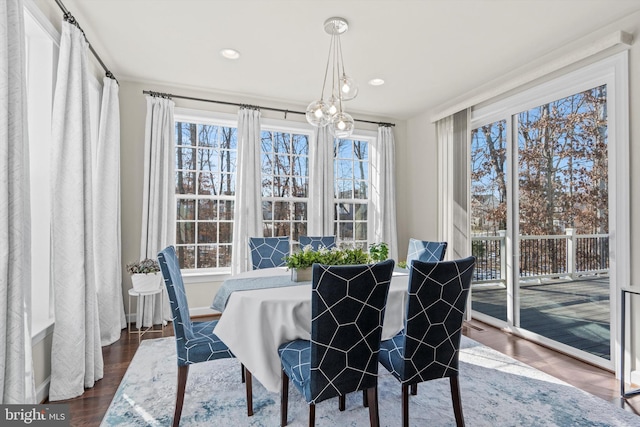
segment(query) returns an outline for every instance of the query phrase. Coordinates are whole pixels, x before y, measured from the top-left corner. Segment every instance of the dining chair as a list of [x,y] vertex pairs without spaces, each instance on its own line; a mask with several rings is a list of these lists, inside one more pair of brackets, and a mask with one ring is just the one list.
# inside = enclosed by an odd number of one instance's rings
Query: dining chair
[[316,251],[323,247],[327,249],[331,249],[336,247],[336,236],[306,236],[300,235],[299,238],[300,247],[303,248],[310,245],[313,250]]
[[463,319],[472,276],[476,260],[474,256],[458,260],[438,262],[423,262],[414,260],[409,271],[409,291],[404,329],[393,338],[381,342],[379,357],[380,363],[402,384],[402,412],[403,426],[409,426],[409,387],[425,381],[441,378],[449,378],[456,425],[460,427],[464,425],[458,378],[459,352]]
[[279,267],[285,265],[284,257],[290,254],[290,241],[289,236],[281,236],[279,237],[249,237],[249,244],[253,270],[267,268]]
[[289,379],[299,389],[309,406],[309,426],[315,426],[315,404],[333,397],[343,397],[348,393],[366,389],[369,405],[369,417],[371,426],[379,426],[379,416],[377,402],[377,387],[378,355],[386,302],[395,261],[388,260],[380,263],[343,266],[331,266],[314,264],[311,297],[311,340],[296,340],[282,344],[278,350],[282,366],[281,403],[281,426],[287,425]]
[[[178,259],[173,246],[168,246],[157,255],[169,297],[172,314],[172,320],[176,341],[178,371],[177,380],[178,384],[173,422],[174,427],[179,425],[183,405],[185,388],[189,370],[191,364],[226,358],[231,358],[235,357],[227,346],[213,333],[218,320],[197,322],[191,322],[184,285]],[[248,417],[253,415],[251,373],[242,366],[241,367],[246,386],[247,411]]]
[[447,242],[424,241],[412,238],[410,238],[409,240],[406,263],[407,261],[407,267],[410,268],[412,260],[418,260],[424,262],[435,262],[444,260],[444,258],[447,246]]

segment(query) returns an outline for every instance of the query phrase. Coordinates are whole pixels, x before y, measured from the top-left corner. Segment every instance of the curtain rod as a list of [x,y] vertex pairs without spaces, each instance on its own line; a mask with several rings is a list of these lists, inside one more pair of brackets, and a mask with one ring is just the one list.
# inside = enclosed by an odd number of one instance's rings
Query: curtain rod
[[[153,96],[167,98],[175,98],[220,104],[240,107],[257,109],[280,112],[284,113],[284,118],[286,119],[288,113],[303,115],[307,113],[299,111],[269,107],[223,101],[201,98],[192,97],[151,91],[147,90],[143,90],[143,94],[147,94]],[[354,118],[354,121],[388,127],[394,127],[395,123],[390,123],[371,121]]]
[[114,76],[101,59],[87,38],[86,35],[75,18],[68,10],[62,2],[61,0],[55,0],[55,1],[64,14],[64,20],[69,23],[76,26],[82,33],[87,43],[89,48],[92,53],[104,70],[106,77],[110,78],[114,80],[119,84],[118,80]]

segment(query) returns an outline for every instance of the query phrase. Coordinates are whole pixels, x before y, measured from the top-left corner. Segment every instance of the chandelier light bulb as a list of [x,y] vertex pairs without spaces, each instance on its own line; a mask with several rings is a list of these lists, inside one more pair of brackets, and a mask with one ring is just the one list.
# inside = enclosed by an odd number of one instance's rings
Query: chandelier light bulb
[[329,124],[329,129],[332,135],[337,138],[348,138],[352,133],[354,129],[354,120],[348,113],[340,112],[333,116]]
[[338,104],[339,100],[333,95],[332,95],[327,104],[330,117],[334,116],[338,111]]
[[358,87],[355,81],[350,77],[345,74],[343,74],[338,83],[340,90],[340,96],[343,101],[347,101],[353,99],[357,96],[358,92]]
[[330,119],[329,108],[327,104],[322,100],[317,100],[319,101],[314,101],[309,104],[306,111],[306,118],[309,123],[313,126],[319,127],[323,127],[328,124]]

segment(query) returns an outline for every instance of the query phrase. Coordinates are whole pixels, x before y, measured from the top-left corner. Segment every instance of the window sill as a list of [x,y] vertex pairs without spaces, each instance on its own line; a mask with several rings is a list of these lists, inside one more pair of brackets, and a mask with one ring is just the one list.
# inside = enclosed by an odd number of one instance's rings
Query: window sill
[[183,281],[185,285],[190,284],[200,283],[215,282],[220,282],[226,279],[231,276],[230,269],[219,269],[221,270],[196,271],[182,270]]
[[39,323],[34,323],[32,326],[31,343],[32,347],[42,341],[47,336],[53,333],[54,326],[55,322],[53,318],[52,318],[47,321]]

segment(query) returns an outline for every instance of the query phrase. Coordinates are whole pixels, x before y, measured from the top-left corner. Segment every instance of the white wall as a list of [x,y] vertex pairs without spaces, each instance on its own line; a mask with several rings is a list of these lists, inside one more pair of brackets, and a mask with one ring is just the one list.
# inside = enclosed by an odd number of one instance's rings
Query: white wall
[[409,238],[434,241],[438,239],[438,202],[437,198],[438,166],[437,146],[435,136],[435,125],[431,122],[429,114],[424,113],[406,122],[406,137],[402,144],[398,144],[397,155],[398,207],[398,240],[400,247],[400,259],[405,259]]

